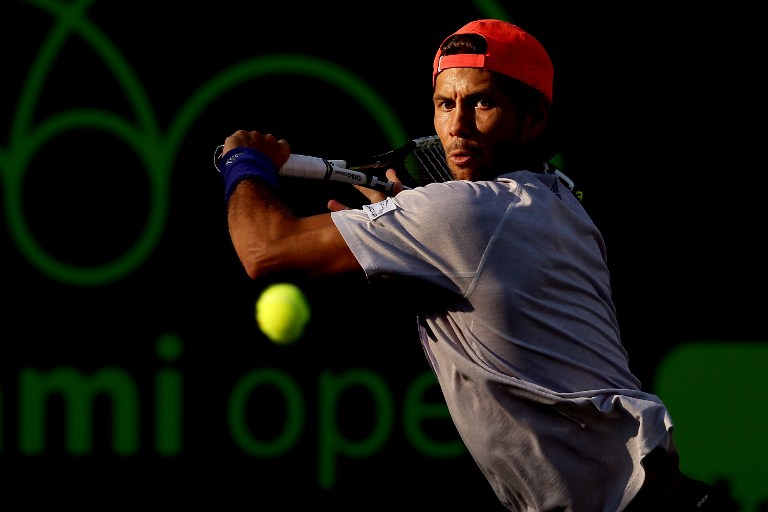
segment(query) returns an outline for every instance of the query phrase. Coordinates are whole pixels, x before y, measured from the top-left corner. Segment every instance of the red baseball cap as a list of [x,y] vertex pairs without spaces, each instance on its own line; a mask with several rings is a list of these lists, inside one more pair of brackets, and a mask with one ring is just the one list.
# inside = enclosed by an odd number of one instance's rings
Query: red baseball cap
[[514,24],[504,21],[492,19],[472,21],[445,39],[457,34],[473,33],[481,36],[487,41],[487,50],[485,54],[468,54],[442,55],[439,48],[434,60],[432,84],[434,88],[437,75],[443,70],[451,68],[475,68],[502,73],[530,86],[544,94],[552,102],[554,68],[548,53],[538,40]]

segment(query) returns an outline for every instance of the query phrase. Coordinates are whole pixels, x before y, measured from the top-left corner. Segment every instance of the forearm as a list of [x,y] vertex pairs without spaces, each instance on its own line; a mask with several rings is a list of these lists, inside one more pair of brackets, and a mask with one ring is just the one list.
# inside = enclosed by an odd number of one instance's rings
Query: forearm
[[276,195],[271,187],[258,181],[245,180],[238,185],[228,202],[228,222],[231,239],[237,254],[249,277],[256,279],[262,276],[282,272],[295,272],[308,276],[360,270],[359,265],[344,241],[328,213],[301,218],[292,215],[286,204]]

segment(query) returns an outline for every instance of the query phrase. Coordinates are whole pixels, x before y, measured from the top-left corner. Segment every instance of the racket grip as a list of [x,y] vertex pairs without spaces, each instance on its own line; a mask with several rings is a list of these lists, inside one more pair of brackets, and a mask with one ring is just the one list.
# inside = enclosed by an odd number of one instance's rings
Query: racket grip
[[346,162],[342,160],[327,160],[322,158],[311,156],[296,154],[291,154],[289,158],[279,171],[279,175],[307,179],[331,179],[330,176],[335,169],[342,169],[346,166]]
[[345,168],[346,160],[328,160],[318,157],[296,154],[292,154],[279,171],[279,175],[306,179],[327,180],[359,185],[391,194],[395,183],[371,176],[359,171],[350,170]]

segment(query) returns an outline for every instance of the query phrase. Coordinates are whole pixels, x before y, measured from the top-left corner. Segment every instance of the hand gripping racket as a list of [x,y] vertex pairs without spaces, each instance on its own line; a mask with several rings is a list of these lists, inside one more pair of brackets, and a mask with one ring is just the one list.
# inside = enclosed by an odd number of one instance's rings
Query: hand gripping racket
[[[307,179],[326,180],[359,185],[388,193],[392,192],[394,183],[383,178],[387,169],[392,168],[401,171],[398,176],[405,188],[411,188],[433,182],[440,182],[453,179],[446,164],[444,152],[438,136],[434,135],[411,140],[399,147],[356,164],[345,160],[328,160],[324,158],[293,153],[279,171],[280,176]],[[220,162],[222,157],[223,145],[219,145],[214,152],[214,165],[220,172]]]

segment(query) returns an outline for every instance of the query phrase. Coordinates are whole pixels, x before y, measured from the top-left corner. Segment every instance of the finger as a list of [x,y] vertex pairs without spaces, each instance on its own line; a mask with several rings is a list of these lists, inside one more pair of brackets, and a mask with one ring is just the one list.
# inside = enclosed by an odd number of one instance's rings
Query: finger
[[342,203],[334,199],[332,199],[328,201],[327,206],[328,210],[333,211],[347,210],[351,208]]
[[396,195],[404,189],[404,187],[398,177],[395,169],[391,168],[386,171],[386,178],[391,181],[395,184],[392,191],[392,196]]
[[400,183],[396,170],[393,168],[389,168],[391,169],[387,169],[386,174],[387,179],[396,183]]
[[287,140],[283,139],[279,139],[277,147],[278,145],[277,151],[273,158],[278,168],[282,167],[287,161],[291,153],[291,149],[290,145]]
[[382,192],[369,188],[360,186],[358,185],[354,185],[368,200],[371,203],[375,203],[386,199],[387,195]]

